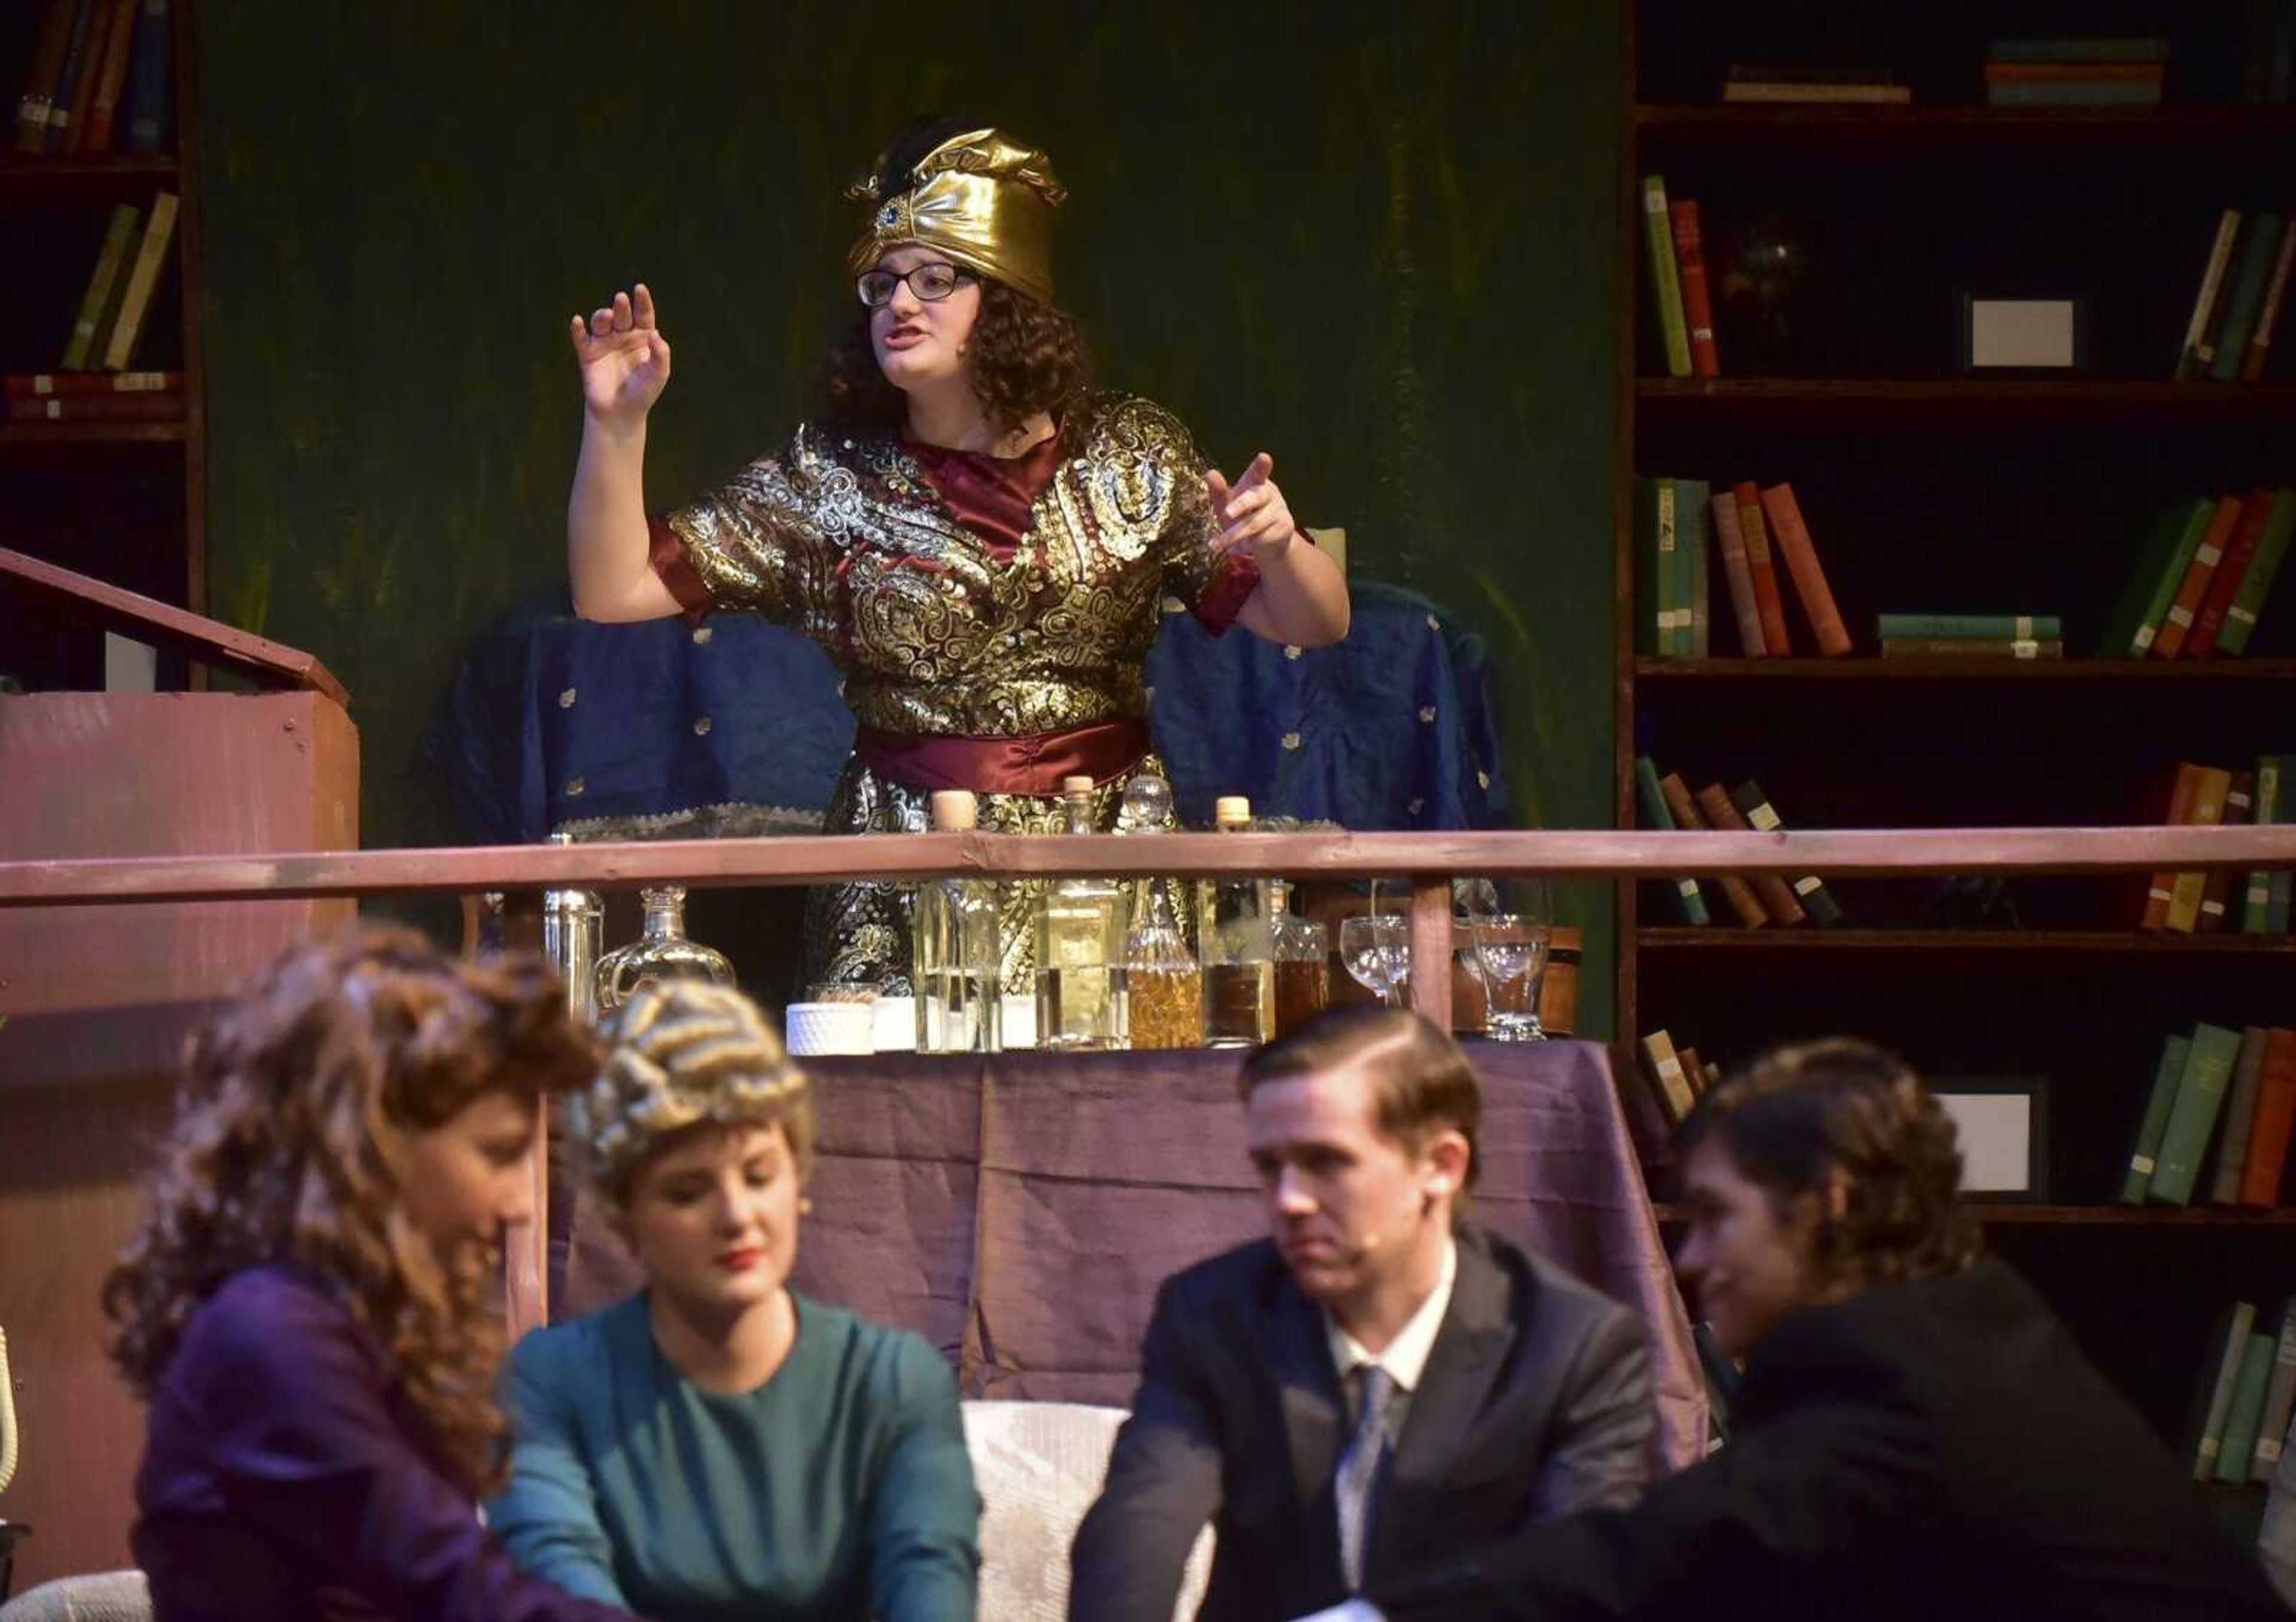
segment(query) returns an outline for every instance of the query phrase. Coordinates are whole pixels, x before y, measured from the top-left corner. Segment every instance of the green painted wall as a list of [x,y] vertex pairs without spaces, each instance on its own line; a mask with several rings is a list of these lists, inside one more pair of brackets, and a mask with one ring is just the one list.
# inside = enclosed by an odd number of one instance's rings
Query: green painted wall
[[[652,429],[649,498],[661,505],[725,474],[807,408],[823,336],[845,310],[841,258],[855,220],[839,189],[907,115],[927,109],[980,112],[1048,146],[1074,196],[1063,213],[1062,298],[1088,322],[1107,381],[1161,399],[1232,469],[1265,447],[1303,519],[1349,527],[1353,571],[1414,585],[1486,634],[1500,671],[1509,765],[1527,821],[1587,827],[1610,820],[1610,508],[1616,25],[1608,4],[1049,5],[1020,39],[1009,9],[919,4],[501,5],[204,0],[199,10],[207,237],[211,599],[224,617],[321,655],[352,689],[364,742],[365,843],[444,843],[456,832],[417,742],[461,649],[504,605],[562,572],[562,510],[579,424],[565,319],[640,276],[656,288],[677,370]],[[1609,897],[1589,886],[1574,909],[1590,926],[1586,1026],[1608,1028]]]

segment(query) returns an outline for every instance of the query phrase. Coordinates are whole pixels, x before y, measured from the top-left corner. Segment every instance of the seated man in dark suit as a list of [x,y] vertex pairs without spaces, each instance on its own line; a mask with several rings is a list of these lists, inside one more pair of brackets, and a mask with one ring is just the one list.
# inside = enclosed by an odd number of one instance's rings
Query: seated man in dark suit
[[1480,1096],[1475,1074],[1453,1041],[1410,1012],[1362,1009],[1334,1011],[1251,1056],[1242,1073],[1250,1155],[1262,1180],[1272,1235],[1176,1274],[1160,1288],[1143,1348],[1142,1386],[1113,1450],[1104,1488],[1073,1546],[1070,1615],[1078,1622],[1170,1622],[1189,1550],[1208,1520],[1218,1529],[1214,1566],[1200,1617],[1230,1622],[1280,1622],[1450,1560],[1546,1517],[1633,1502],[1647,1480],[1653,1415],[1645,1332],[1637,1316],[1553,1267],[1456,1219],[1474,1177]]
[[2050,1618],[2052,1622],[2249,1622],[2284,1617],[2251,1559],[2214,1527],[2160,1442],[2086,1359],[2032,1289],[2005,1264],[1981,1257],[1979,1230],[1959,1200],[1960,1160],[1952,1122],[1908,1067],[1863,1042],[1835,1041],[1777,1050],[1706,1094],[1679,1134],[1692,1226],[1677,1261],[1724,1349],[1746,1360],[1729,1443],[1718,1454],[1654,1486],[1637,1509],[1575,1517],[1462,1560],[1451,1571],[1379,1590],[1346,1613],[1390,1618]]

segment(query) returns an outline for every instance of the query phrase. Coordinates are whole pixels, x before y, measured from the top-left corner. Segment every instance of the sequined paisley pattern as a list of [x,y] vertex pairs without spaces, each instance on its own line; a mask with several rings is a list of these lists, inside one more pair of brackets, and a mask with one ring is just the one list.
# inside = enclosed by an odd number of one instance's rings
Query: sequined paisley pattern
[[[1193,608],[1213,594],[1226,564],[1207,547],[1217,529],[1193,440],[1172,415],[1136,397],[1110,394],[1091,399],[1062,424],[1070,452],[1035,501],[1024,542],[1004,561],[947,511],[912,457],[891,437],[845,437],[802,425],[782,454],[752,463],[723,489],[668,517],[714,604],[791,624],[822,644],[845,674],[845,698],[859,723],[901,735],[1013,737],[1147,715],[1141,672],[1167,595]],[[906,886],[863,883],[818,889],[808,902],[808,980],[906,986],[909,896]],[[824,832],[922,831],[929,825],[924,796],[849,761],[824,820]],[[980,826],[1002,831],[1049,831],[1060,824],[1055,800],[998,795],[981,797]],[[1015,927],[1007,944],[1008,970],[1025,975],[1033,949],[1027,929]],[[1095,805],[1099,827],[1111,824],[1120,783],[1103,786]],[[1017,890],[1007,902],[1012,918],[1026,918],[1027,897]]]

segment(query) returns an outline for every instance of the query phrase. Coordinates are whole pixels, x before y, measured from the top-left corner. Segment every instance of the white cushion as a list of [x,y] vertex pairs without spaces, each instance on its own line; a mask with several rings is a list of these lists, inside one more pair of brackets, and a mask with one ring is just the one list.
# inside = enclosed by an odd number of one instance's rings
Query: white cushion
[[[1078,1404],[967,1400],[962,1404],[968,1446],[984,1508],[980,1534],[981,1564],[978,1614],[983,1622],[1065,1622],[1069,1586],[1069,1552],[1077,1528],[1104,1482],[1110,1451],[1126,1412],[1122,1409]],[[1175,1613],[1176,1620],[1192,1618],[1201,1603],[1212,1560],[1213,1532],[1207,1525],[1191,1552]]]
[[0,1622],[151,1622],[152,1611],[146,1578],[140,1570],[131,1569],[57,1578],[29,1591],[0,1607]]

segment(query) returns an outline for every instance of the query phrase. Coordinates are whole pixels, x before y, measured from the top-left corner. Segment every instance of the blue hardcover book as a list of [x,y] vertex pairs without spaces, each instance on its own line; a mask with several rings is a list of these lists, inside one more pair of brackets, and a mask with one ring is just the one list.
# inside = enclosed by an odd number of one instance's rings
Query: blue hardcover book
[[129,65],[127,93],[119,113],[126,124],[125,152],[151,154],[165,151],[173,116],[173,80],[170,43],[171,20],[168,0],[142,0],[137,15]]

